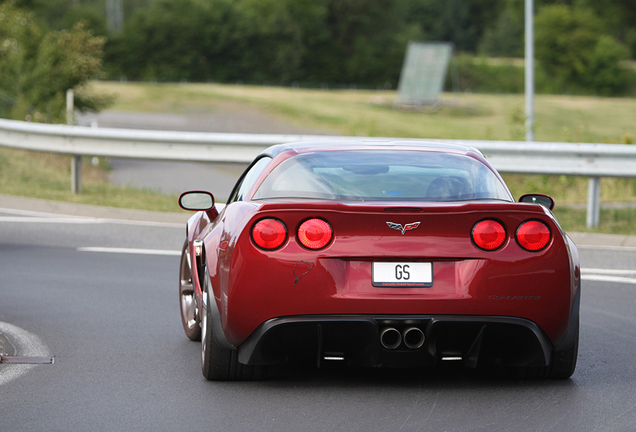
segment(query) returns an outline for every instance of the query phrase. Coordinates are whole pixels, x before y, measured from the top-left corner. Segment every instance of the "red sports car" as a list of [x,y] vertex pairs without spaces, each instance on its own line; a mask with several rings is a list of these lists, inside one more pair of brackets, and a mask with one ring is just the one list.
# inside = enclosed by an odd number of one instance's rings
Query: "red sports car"
[[569,378],[574,371],[577,358],[579,326],[580,273],[577,248],[560,227],[550,210],[555,202],[546,195],[524,195],[517,204],[499,174],[477,149],[437,143],[332,141],[276,145],[259,155],[240,178],[225,206],[216,206],[210,192],[194,191],[183,193],[178,200],[183,209],[199,211],[187,222],[187,234],[180,265],[180,304],[183,326],[189,339],[201,341],[202,372],[211,381],[261,378],[265,366],[295,361],[317,365],[336,361],[350,366],[423,367],[451,361],[472,368],[497,368],[521,377]]

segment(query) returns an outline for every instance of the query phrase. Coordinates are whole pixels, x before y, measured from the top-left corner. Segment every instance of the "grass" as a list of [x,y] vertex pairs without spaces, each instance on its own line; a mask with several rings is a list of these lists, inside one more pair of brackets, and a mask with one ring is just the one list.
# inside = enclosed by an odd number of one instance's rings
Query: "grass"
[[83,163],[83,193],[75,195],[71,193],[70,156],[38,152],[25,151],[0,147],[0,194],[13,195],[67,202],[125,208],[129,208],[168,212],[175,212],[179,210],[176,196],[171,196],[148,190],[140,190],[135,188],[115,186],[108,183],[106,171],[102,168]]
[[[524,95],[465,94],[444,94],[437,106],[420,111],[403,111],[392,109],[397,93],[389,91],[313,90],[272,87],[207,84],[168,84],[93,82],[91,86],[94,92],[114,95],[116,99],[111,109],[126,111],[186,113],[225,110],[257,109],[299,126],[341,135],[461,139],[524,140]],[[0,148],[0,193],[29,196],[73,202],[164,211],[176,211],[176,197],[108,185],[103,170],[85,167],[83,195],[70,194],[70,167],[67,157],[35,154]],[[535,101],[535,136],[538,141],[570,142],[631,143],[636,139],[636,99],[537,95]],[[551,194],[557,202],[556,212],[567,230],[585,231],[585,210],[570,209],[562,204],[586,203],[587,197],[587,179],[573,177],[504,175],[515,196],[532,191]],[[601,196],[602,202],[636,202],[636,180],[603,178]],[[600,232],[636,233],[633,209],[602,210]]]
[[559,222],[565,231],[570,232],[592,232],[609,234],[636,235],[636,208],[607,208],[601,209],[600,216],[600,227],[596,229],[591,230],[586,227],[586,210],[576,209],[563,206],[556,207],[553,211]]
[[[95,91],[113,94],[117,99],[112,109],[120,110],[162,112],[185,112],[192,109],[221,109],[226,101],[241,102],[305,127],[337,132],[344,135],[428,138],[506,140],[524,138],[524,95],[462,94],[445,93],[439,106],[419,112],[407,112],[392,109],[397,93],[389,91],[312,90],[275,87],[208,84],[126,84],[111,82],[95,82],[92,86]],[[537,141],[623,143],[636,140],[636,100],[625,98],[608,98],[546,95],[537,95],[535,101],[535,133]]]

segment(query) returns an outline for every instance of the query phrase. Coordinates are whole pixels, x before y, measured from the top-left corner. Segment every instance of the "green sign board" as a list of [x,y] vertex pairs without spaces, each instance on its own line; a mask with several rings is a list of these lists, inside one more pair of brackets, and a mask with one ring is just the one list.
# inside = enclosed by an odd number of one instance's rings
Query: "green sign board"
[[431,105],[437,102],[439,95],[442,91],[449,63],[453,49],[453,43],[437,42],[409,42],[406,53],[400,77],[398,88],[398,99],[395,105],[402,106],[414,106]]

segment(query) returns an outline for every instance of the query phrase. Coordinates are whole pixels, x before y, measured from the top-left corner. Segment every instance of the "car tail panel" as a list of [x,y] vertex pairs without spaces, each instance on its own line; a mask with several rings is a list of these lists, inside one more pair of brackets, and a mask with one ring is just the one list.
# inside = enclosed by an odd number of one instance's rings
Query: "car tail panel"
[[[559,340],[566,328],[569,315],[566,305],[573,294],[568,250],[560,229],[550,213],[539,205],[523,205],[492,201],[484,202],[429,204],[422,206],[401,202],[394,205],[367,203],[330,203],[309,201],[305,203],[263,203],[246,224],[251,226],[264,218],[273,218],[285,225],[289,238],[282,248],[270,251],[259,248],[250,236],[249,229],[243,231],[231,251],[231,276],[226,292],[221,296],[233,313],[222,317],[231,333],[226,336],[238,344],[266,320],[290,315],[335,314],[444,314],[518,316],[537,322],[552,340]],[[519,227],[528,221],[538,221],[552,232],[549,241],[540,250],[530,251],[520,245],[515,236]],[[307,220],[323,220],[332,230],[330,241],[316,250],[307,247],[299,237],[299,230]],[[476,245],[472,234],[475,225],[484,220],[494,221],[504,229],[504,238],[496,248],[489,250]],[[374,283],[374,263],[383,263],[396,269],[395,283]],[[423,273],[413,286],[404,280],[404,270],[410,275],[412,270]],[[431,284],[426,280],[430,268]],[[565,317],[555,321],[554,316]]]

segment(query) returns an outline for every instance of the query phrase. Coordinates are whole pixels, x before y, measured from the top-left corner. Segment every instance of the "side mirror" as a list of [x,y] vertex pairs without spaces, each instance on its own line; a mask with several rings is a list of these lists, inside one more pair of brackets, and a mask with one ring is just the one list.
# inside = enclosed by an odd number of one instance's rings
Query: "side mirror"
[[215,202],[213,195],[209,192],[203,191],[189,191],[181,194],[179,198],[179,205],[182,209],[192,211],[208,211],[214,208]]
[[526,194],[519,197],[519,202],[522,203],[538,204],[543,206],[551,210],[553,209],[555,204],[554,200],[550,196],[543,194]]

